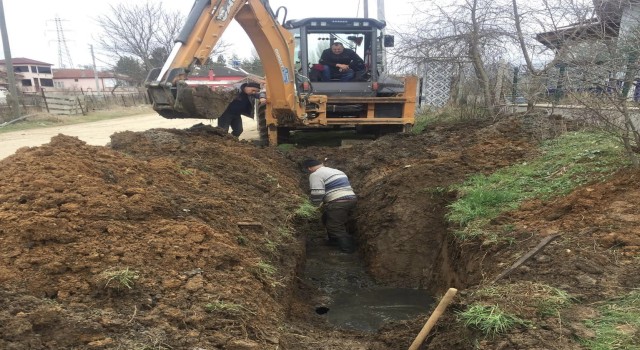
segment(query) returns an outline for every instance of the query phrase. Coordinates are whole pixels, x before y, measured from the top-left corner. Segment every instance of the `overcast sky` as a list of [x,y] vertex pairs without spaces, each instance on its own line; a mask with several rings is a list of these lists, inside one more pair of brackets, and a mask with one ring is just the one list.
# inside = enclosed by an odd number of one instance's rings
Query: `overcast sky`
[[[94,20],[98,15],[110,13],[110,5],[134,1],[112,0],[3,0],[6,23],[12,57],[24,57],[53,64],[54,68],[59,66],[60,41],[55,19],[58,18],[70,57],[74,66],[91,65],[90,45],[94,43],[94,39],[101,31]],[[282,5],[288,9],[288,19],[299,19],[309,17],[329,17],[333,16],[350,17],[363,17],[363,0],[270,0],[271,7],[275,10]],[[421,0],[386,0],[384,5],[387,28],[398,29],[411,18],[415,4]],[[252,44],[237,23],[233,22],[221,39],[235,44],[231,51],[241,57],[250,57]],[[193,5],[192,0],[148,0],[164,4],[163,8],[174,11],[179,11],[186,16]],[[377,17],[377,0],[368,0],[368,17]],[[96,64],[99,68],[107,66],[103,58],[96,53]],[[4,59],[4,50],[1,55]]]

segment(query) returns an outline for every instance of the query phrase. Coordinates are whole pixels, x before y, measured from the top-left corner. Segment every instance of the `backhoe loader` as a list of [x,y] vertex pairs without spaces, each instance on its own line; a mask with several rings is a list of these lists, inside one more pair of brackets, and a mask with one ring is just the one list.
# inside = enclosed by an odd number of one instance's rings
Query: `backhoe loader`
[[[191,87],[186,84],[186,79],[195,68],[205,64],[220,37],[233,19],[238,22],[253,43],[264,69],[266,85],[266,104],[255,110],[261,138],[268,145],[280,144],[291,130],[347,128],[370,129],[374,131],[406,131],[414,124],[417,78],[413,76],[394,78],[387,73],[382,61],[384,48],[393,45],[393,37],[381,34],[386,23],[370,18],[309,18],[301,20],[286,20],[287,10],[282,6],[274,13],[267,0],[196,0],[168,58],[163,67],[153,69],[144,82],[154,109],[164,118],[218,118],[216,104],[220,103],[220,94],[206,86]],[[321,52],[337,41],[357,52],[365,64],[358,77],[352,81],[318,81],[312,77]],[[284,18],[279,22],[281,10]]]

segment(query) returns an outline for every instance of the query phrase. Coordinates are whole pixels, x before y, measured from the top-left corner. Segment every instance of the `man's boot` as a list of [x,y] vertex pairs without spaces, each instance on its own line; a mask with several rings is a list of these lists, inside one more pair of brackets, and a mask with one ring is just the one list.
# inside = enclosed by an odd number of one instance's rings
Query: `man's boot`
[[339,246],[339,242],[337,238],[333,236],[329,236],[325,243],[328,246]]
[[351,237],[340,237],[336,240],[338,241],[338,245],[341,251],[345,253],[350,253],[348,254],[355,252],[355,245]]

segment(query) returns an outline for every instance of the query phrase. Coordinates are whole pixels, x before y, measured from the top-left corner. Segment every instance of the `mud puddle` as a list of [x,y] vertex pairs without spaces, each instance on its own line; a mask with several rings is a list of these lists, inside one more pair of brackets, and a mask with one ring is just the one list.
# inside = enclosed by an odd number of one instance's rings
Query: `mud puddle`
[[346,254],[339,252],[337,248],[325,245],[325,232],[313,232],[307,243],[307,259],[302,279],[316,288],[321,295],[316,302],[315,312],[325,317],[330,324],[336,327],[371,332],[375,332],[387,322],[411,319],[427,312],[434,299],[426,290],[402,288],[395,288],[380,286],[366,273],[363,259],[359,252],[352,254]]

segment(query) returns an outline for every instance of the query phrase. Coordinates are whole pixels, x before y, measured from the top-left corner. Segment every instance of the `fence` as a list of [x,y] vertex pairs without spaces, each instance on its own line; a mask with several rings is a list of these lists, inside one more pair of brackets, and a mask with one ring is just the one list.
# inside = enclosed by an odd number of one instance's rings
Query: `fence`
[[[85,93],[81,91],[75,92],[51,92],[43,91],[39,93],[24,93],[18,96],[18,102],[23,114],[40,113],[47,113],[57,115],[71,115],[86,114],[91,111],[110,109],[117,107],[129,107],[146,104],[150,104],[147,94],[141,91],[94,94]],[[5,101],[0,102],[0,115],[5,116],[11,115],[10,105]]]

